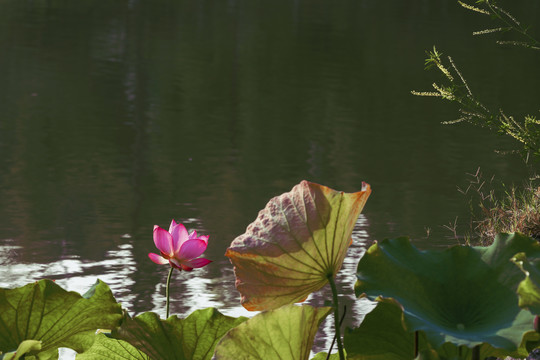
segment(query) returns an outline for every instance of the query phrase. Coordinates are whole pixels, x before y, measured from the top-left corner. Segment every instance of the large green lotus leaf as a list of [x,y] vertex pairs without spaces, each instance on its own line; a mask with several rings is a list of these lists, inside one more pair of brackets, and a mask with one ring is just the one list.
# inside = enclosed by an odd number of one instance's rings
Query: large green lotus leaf
[[14,289],[0,289],[0,351],[4,352],[15,350],[25,340],[41,340],[41,351],[35,355],[41,359],[58,358],[58,347],[68,347],[80,352],[91,346],[94,339],[94,333],[99,328],[115,328],[121,320],[121,307],[115,300],[108,286],[104,283],[98,280],[94,286],[83,296],[75,292],[67,292],[51,280],[42,280]]
[[519,253],[511,260],[518,265],[521,270],[525,273],[526,277],[519,285],[518,289],[519,301],[519,306],[528,308],[535,314],[540,314],[540,259],[528,259],[526,253]]
[[[449,342],[442,345],[436,350],[427,342],[425,333],[418,330],[416,341],[414,332],[409,331],[405,319],[402,306],[394,299],[378,297],[376,307],[366,315],[359,327],[354,329],[348,329],[344,337],[344,343],[348,353],[348,360],[398,360],[414,358],[415,346],[417,341],[419,354],[416,359],[433,360],[472,359],[472,349],[463,345],[459,347]],[[510,356],[521,357],[526,356],[532,349],[526,345],[537,340],[540,335],[533,331],[526,334],[523,339],[522,345],[518,351],[512,352],[495,348],[485,343],[480,346],[480,359],[491,357],[503,357]]]
[[395,298],[403,307],[405,320],[409,331],[423,330],[429,342],[436,349],[448,342],[458,346],[472,347],[485,343],[497,348],[512,352],[519,347],[524,333],[532,329],[534,317],[529,311],[519,308],[516,290],[523,277],[522,273],[510,260],[517,252],[523,252],[532,257],[540,257],[540,245],[535,241],[521,234],[499,234],[492,245],[488,247],[455,246],[443,251],[420,251],[411,244],[407,238],[384,240],[371,246],[359,262],[355,290],[357,295],[364,294],[371,298],[380,296]]
[[76,360],[150,360],[150,357],[127,342],[126,341],[110,338],[103,334],[97,334],[94,342],[90,348],[83,353],[76,356]]
[[234,266],[236,278],[236,286],[242,297],[241,302],[247,310],[263,310],[274,309],[284,305],[303,301],[311,293],[318,290],[326,284],[329,276],[334,276],[339,270],[351,241],[351,235],[356,221],[371,191],[368,184],[363,183],[362,191],[354,193],[343,193],[318,184],[303,181],[288,192],[271,199],[264,209],[260,211],[256,220],[246,228],[246,232],[235,239],[227,250],[225,255],[229,257]]
[[158,315],[152,312],[146,312],[132,319],[126,314],[121,326],[111,334],[114,338],[124,340],[145,353],[154,360],[168,359],[173,360],[210,360],[217,342],[231,329],[246,321],[246,317],[232,318],[224,315],[214,308],[197,310],[184,319],[172,316],[165,320],[161,320]]
[[[508,358],[526,358],[532,350],[539,346],[540,334],[535,331],[528,331],[523,334],[522,340],[518,349],[511,351],[499,348],[495,348],[489,344],[485,342],[478,346],[478,358],[482,359],[497,358],[501,359]],[[420,350],[423,354],[425,359],[455,360],[474,359],[473,355],[474,349],[464,345],[458,346],[450,342],[445,343],[435,351],[430,344],[425,342],[425,340],[420,342]],[[425,339],[425,334],[421,332],[421,339]]]
[[333,310],[329,307],[316,308],[308,305],[299,306],[292,304],[273,310],[260,313],[228,332],[218,344],[215,351],[215,360],[222,360],[239,359],[246,360],[278,360],[282,359],[293,360],[307,360],[312,347],[315,335],[323,319]]

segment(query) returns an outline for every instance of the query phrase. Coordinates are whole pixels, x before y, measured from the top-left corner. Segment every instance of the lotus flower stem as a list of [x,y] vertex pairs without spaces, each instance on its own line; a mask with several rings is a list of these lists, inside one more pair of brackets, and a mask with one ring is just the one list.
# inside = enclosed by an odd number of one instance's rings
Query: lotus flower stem
[[477,345],[473,347],[472,356],[472,360],[480,360],[480,347],[481,346]]
[[340,360],[345,360],[345,358],[340,330],[340,323],[339,310],[338,297],[337,288],[335,283],[333,274],[329,273],[327,276],[329,282],[332,290],[334,310],[334,320],[335,334],[337,341]]
[[166,288],[166,320],[169,316],[170,300],[170,283],[173,271],[174,271],[174,267],[171,266],[170,270],[168,274]]
[[415,331],[414,336],[414,357],[415,359],[418,355],[419,349],[419,335],[418,331]]

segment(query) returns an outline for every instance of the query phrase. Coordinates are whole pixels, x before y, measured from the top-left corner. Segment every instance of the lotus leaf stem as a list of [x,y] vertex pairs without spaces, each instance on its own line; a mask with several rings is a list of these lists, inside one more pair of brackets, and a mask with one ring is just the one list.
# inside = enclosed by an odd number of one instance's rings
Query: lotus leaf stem
[[[329,360],[331,353],[332,350],[336,340],[336,335],[334,335],[332,342],[327,354],[326,360]],[[343,313],[340,320],[339,326],[341,327],[345,317],[347,310],[346,304],[344,307]]]
[[334,310],[334,318],[335,336],[337,340],[339,356],[341,360],[345,360],[345,358],[340,330],[340,321],[339,312],[338,295],[336,285],[334,279],[333,273],[327,274],[327,277],[329,282],[332,290]]

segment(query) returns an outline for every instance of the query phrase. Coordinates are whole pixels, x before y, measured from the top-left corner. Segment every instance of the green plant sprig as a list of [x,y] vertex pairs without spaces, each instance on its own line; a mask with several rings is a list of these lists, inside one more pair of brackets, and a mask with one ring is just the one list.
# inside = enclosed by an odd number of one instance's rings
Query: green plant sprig
[[444,75],[446,84],[442,85],[434,82],[432,85],[435,91],[422,92],[416,91],[411,91],[412,95],[437,97],[457,103],[459,107],[459,115],[457,119],[443,122],[443,124],[456,124],[464,121],[474,125],[487,128],[498,133],[509,136],[521,143],[523,155],[527,162],[532,154],[540,161],[540,120],[531,115],[526,115],[523,121],[518,121],[512,116],[506,115],[502,109],[495,111],[489,109],[474,96],[466,80],[450,56],[447,57],[447,62],[443,61],[442,54],[434,46],[432,51],[426,51],[425,70],[436,68]]
[[473,6],[461,1],[457,1],[461,6],[471,11],[485,15],[487,15],[501,22],[503,26],[495,28],[486,29],[473,32],[473,35],[483,35],[498,32],[507,32],[512,31],[516,32],[526,39],[523,41],[497,41],[498,44],[521,46],[537,50],[540,50],[540,42],[528,33],[529,28],[525,26],[506,10],[497,5],[496,1],[490,0],[479,0],[476,2],[479,6]]

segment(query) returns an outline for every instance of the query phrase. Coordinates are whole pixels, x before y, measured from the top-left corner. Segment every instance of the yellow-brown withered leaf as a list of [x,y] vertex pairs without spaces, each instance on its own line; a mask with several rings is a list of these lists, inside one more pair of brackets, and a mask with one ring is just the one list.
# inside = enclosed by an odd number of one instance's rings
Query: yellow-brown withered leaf
[[371,192],[370,186],[362,182],[362,190],[354,193],[346,193],[304,180],[288,192],[271,199],[264,209],[260,211],[256,220],[247,227],[246,232],[233,240],[225,255],[229,257],[234,266],[236,278],[236,286],[242,297],[242,305],[248,310],[264,310],[277,308],[283,305],[305,300],[308,295],[324,286],[328,280],[328,276],[335,276],[342,264],[351,241],[351,236],[355,223]]

